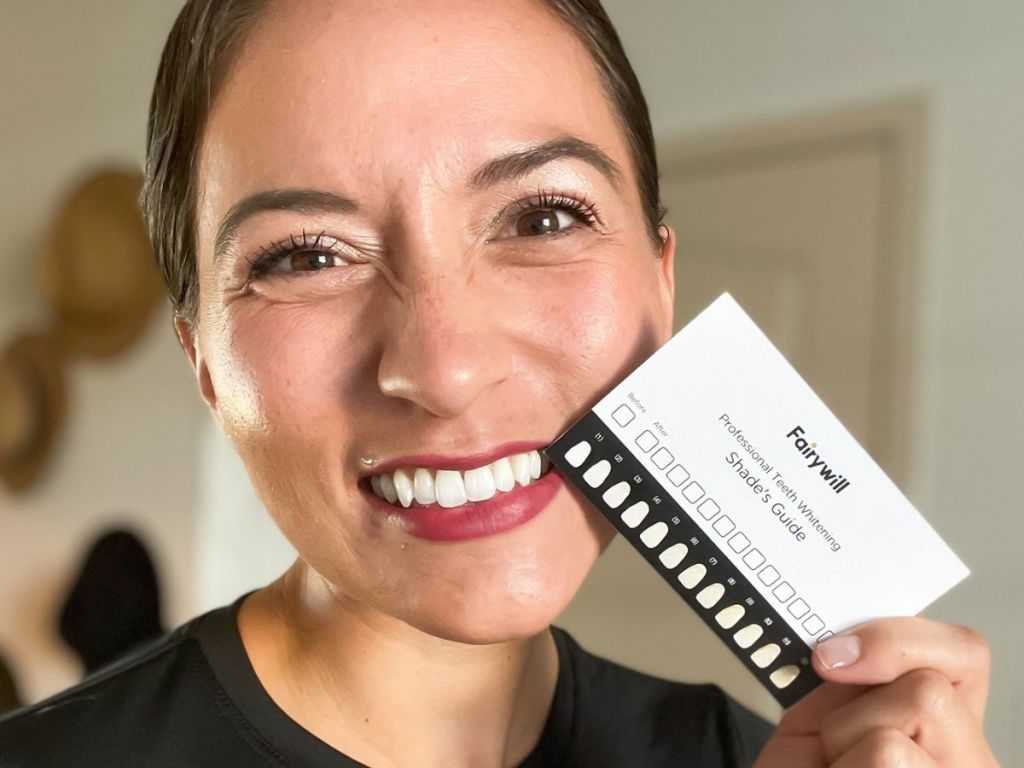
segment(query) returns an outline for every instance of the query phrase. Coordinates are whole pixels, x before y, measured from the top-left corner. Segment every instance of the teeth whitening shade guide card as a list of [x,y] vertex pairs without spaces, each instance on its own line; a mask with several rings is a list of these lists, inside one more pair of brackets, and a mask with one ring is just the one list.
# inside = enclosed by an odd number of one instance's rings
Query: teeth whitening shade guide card
[[546,450],[547,456],[693,609],[784,707],[789,707],[821,683],[809,662],[816,643],[855,625],[884,616],[913,616],[968,575],[968,570],[732,298],[725,293],[624,380]]

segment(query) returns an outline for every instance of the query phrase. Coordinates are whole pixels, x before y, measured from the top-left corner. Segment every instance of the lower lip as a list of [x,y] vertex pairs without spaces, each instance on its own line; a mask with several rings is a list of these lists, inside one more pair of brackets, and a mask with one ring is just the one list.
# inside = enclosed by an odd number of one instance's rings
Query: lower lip
[[512,491],[500,492],[490,499],[445,509],[439,505],[406,508],[391,504],[365,488],[361,488],[375,508],[390,516],[401,518],[407,531],[419,539],[442,542],[452,542],[478,538],[510,530],[526,523],[541,513],[554,497],[564,481],[552,468],[542,477],[526,486],[518,486]]

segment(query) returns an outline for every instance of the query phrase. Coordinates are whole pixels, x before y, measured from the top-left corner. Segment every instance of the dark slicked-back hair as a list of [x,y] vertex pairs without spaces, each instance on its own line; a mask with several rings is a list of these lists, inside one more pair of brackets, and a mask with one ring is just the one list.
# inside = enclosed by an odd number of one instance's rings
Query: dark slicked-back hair
[[[164,278],[176,317],[194,323],[198,306],[197,233],[198,163],[205,127],[213,103],[246,33],[270,4],[270,0],[188,0],[171,30],[162,55],[152,95],[148,123],[145,179],[140,201],[157,261]],[[658,173],[653,135],[646,101],[617,34],[599,0],[538,0],[577,35],[592,59],[627,140],[651,242],[660,247],[659,227],[665,211],[660,204]]]

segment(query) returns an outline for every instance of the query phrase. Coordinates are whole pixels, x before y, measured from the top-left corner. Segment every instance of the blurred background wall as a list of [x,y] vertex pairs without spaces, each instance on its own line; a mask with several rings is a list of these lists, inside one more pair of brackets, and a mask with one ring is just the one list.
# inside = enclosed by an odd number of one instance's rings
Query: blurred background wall
[[988,729],[1005,765],[1024,765],[1024,744],[1018,729],[1024,718],[1024,669],[1017,659],[1020,616],[1004,607],[1006,597],[1024,591],[1018,551],[1024,528],[1018,480],[1024,470],[1021,441],[1024,436],[1024,330],[1021,195],[1024,185],[1024,55],[1020,43],[1024,25],[1024,3],[996,0],[970,6],[951,1],[861,0],[854,2],[647,0],[641,4],[614,2],[608,4],[648,94],[658,135],[663,138],[701,134],[906,94],[921,95],[926,108],[914,380],[908,474],[903,489],[973,571],[972,576],[927,612],[932,616],[978,627],[989,637],[995,657]]
[[[923,101],[926,112],[920,221],[910,450],[904,490],[973,570],[973,576],[935,606],[930,615],[979,627],[990,638],[996,658],[988,730],[1005,765],[1024,764],[1024,745],[1013,727],[1024,720],[1024,672],[1015,659],[1020,622],[1011,600],[1024,589],[1017,551],[1023,530],[1017,482],[1024,468],[1019,445],[1024,432],[1024,331],[1021,193],[1024,183],[1023,3],[995,0],[970,6],[950,0],[797,1],[606,0],[649,98],[660,143],[909,94]],[[140,344],[113,362],[75,362],[68,372],[71,410],[53,461],[36,490],[18,497],[0,491],[0,647],[12,661],[26,698],[34,700],[76,680],[79,670],[52,632],[62,597],[88,541],[101,524],[130,523],[153,547],[165,592],[165,622],[174,625],[273,577],[292,554],[264,517],[232,452],[204,410],[187,365],[171,333],[169,313],[162,307]],[[0,13],[0,101],[5,119],[0,131],[0,340],[28,324],[45,322],[45,308],[31,289],[46,228],[67,185],[96,165],[141,163],[148,97],[161,45],[180,4],[177,0],[7,0]],[[678,641],[679,657],[646,658],[641,649],[608,631],[607,606],[574,604],[564,623],[589,647],[639,667],[681,678],[704,676],[708,667]],[[772,707],[756,689],[740,681],[732,692],[769,715]],[[663,621],[653,610],[644,617],[655,636]]]
[[[128,522],[151,542],[163,581],[168,621],[184,619],[195,611],[197,586],[194,567],[199,470],[196,453],[206,416],[170,330],[169,311],[149,324],[144,340],[124,356],[107,363],[73,363],[68,371],[69,413],[52,462],[36,489],[18,498],[0,491],[0,644],[9,656],[24,697],[31,701],[77,679],[79,668],[54,635],[60,605],[85,549],[101,524]],[[43,246],[57,208],[72,183],[99,164],[138,165],[141,161],[148,100],[159,52],[178,4],[135,0],[84,2],[13,0],[0,8],[0,100],[3,122],[0,133],[0,339],[6,339],[27,326],[47,324],[49,313],[35,290]]]

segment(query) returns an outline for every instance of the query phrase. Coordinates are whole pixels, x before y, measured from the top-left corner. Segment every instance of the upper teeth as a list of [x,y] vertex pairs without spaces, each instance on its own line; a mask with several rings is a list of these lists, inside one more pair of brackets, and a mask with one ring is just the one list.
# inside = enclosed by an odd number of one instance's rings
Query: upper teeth
[[373,492],[391,503],[399,503],[408,509],[414,500],[420,505],[437,504],[443,507],[455,507],[470,501],[481,501],[491,498],[495,493],[512,490],[516,482],[524,486],[537,479],[547,470],[548,459],[535,450],[501,458],[490,464],[461,472],[454,470],[432,470],[421,468],[402,468],[389,473],[372,476],[370,481]]

